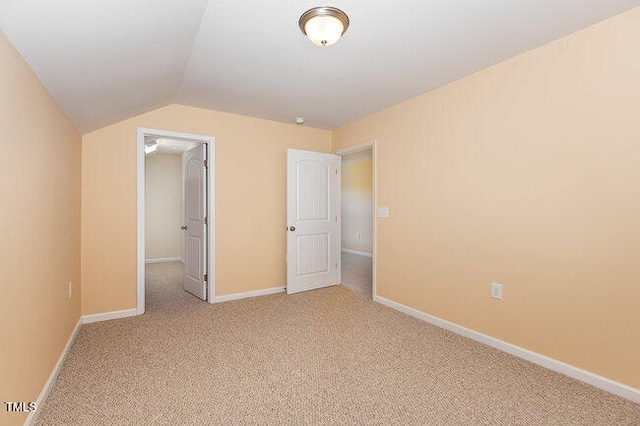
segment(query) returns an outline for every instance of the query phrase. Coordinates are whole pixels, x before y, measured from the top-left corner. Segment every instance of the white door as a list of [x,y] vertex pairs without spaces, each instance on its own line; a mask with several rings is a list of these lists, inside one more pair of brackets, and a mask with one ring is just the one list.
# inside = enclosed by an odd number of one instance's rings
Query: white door
[[185,152],[183,157],[184,177],[185,224],[182,229],[185,231],[184,246],[185,261],[184,276],[184,289],[201,299],[206,300],[207,263],[206,218],[206,195],[207,191],[206,182],[206,144],[201,144]]
[[287,293],[294,293],[339,284],[341,279],[340,272],[340,175],[341,159],[337,155],[289,149],[287,173],[288,177],[287,204]]

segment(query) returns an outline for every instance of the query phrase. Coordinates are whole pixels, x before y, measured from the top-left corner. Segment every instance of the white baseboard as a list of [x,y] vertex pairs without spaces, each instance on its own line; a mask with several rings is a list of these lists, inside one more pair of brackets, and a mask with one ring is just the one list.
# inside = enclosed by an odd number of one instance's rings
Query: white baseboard
[[593,386],[640,404],[640,390],[631,387],[557,360],[506,342],[417,310],[379,296],[374,296],[375,301],[389,307],[439,327],[487,345],[502,351],[526,360],[551,370],[573,378]]
[[60,371],[60,369],[66,358],[69,350],[73,343],[82,324],[81,318],[80,320],[79,318],[74,328],[51,373],[36,401],[36,411],[31,411],[25,421],[24,425],[27,426],[34,424],[38,414],[43,407],[46,400],[51,391]]
[[371,253],[364,252],[348,249],[343,248],[341,251],[347,253],[361,256],[371,258],[373,257]]
[[255,297],[273,294],[284,292],[286,289],[286,287],[276,287],[262,290],[251,291],[242,293],[237,293],[226,295],[219,296],[215,297],[215,303],[217,303],[246,298]]
[[91,323],[123,318],[138,315],[136,307],[131,309],[129,309],[89,315],[84,315],[81,319],[83,324],[87,324]]
[[183,258],[179,257],[173,257],[169,258],[163,258],[149,259],[145,259],[145,264],[161,263],[168,262],[180,262],[184,263],[184,262]]

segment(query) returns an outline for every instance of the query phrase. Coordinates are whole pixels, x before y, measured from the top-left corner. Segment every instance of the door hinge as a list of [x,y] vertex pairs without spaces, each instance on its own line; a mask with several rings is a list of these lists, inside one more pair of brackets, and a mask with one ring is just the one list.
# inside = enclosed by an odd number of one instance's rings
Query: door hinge
[[208,225],[208,217],[205,216],[204,219],[204,224],[207,225]]
[[204,167],[207,168],[208,166],[208,160],[205,159],[204,162]]
[[208,280],[208,274],[204,274],[204,281],[207,282]]

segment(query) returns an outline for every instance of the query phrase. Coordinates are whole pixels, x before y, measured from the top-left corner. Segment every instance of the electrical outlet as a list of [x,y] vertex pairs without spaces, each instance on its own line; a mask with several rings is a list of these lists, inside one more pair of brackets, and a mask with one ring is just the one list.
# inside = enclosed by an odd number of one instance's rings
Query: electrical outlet
[[74,282],[70,281],[68,283],[68,295],[69,299],[71,299],[73,294],[73,283]]
[[497,283],[491,283],[491,297],[497,299],[502,300],[502,285]]

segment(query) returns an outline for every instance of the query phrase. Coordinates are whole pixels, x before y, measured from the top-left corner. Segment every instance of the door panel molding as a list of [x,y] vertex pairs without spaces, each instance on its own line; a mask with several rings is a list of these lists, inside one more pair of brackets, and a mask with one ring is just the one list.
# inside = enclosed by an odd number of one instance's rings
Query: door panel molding
[[207,246],[206,226],[205,219],[207,214],[206,207],[207,192],[206,187],[207,172],[206,163],[206,144],[200,144],[183,153],[184,182],[183,186],[184,206],[184,220],[183,225],[185,265],[183,286],[186,291],[203,300],[207,300],[207,285],[205,277],[207,273],[207,262],[206,258]]
[[339,284],[341,280],[340,237],[340,157],[336,155],[302,150],[288,149],[287,156],[287,294]]

